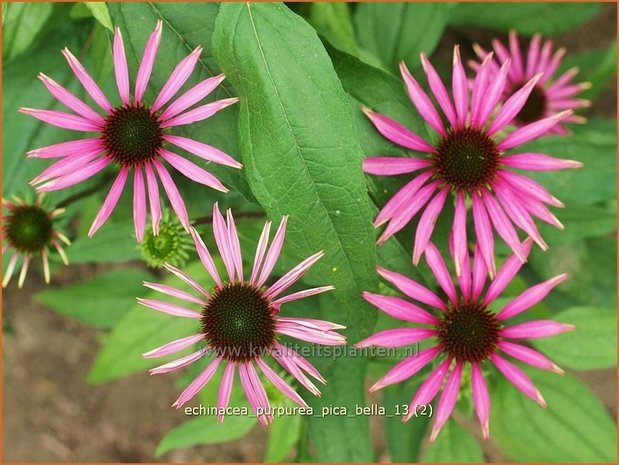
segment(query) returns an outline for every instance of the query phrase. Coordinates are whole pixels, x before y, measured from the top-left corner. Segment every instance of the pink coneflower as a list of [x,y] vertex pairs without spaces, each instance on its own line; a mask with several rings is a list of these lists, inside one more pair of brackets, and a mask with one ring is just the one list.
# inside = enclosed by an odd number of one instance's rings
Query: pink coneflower
[[44,279],[46,283],[50,283],[50,273],[48,257],[48,249],[52,247],[56,250],[65,265],[68,265],[68,258],[60,242],[70,245],[69,239],[54,227],[54,219],[65,211],[61,208],[50,210],[43,205],[43,194],[38,194],[34,203],[29,203],[15,196],[12,201],[2,198],[2,204],[7,209],[7,213],[3,215],[3,233],[4,243],[2,251],[3,257],[8,250],[13,252],[4,275],[2,283],[3,288],[7,286],[16,268],[19,258],[23,257],[17,286],[21,289],[25,280],[31,259],[35,255],[40,255],[42,260]]
[[[555,76],[565,53],[565,48],[560,48],[553,53],[553,44],[552,40],[546,40],[542,45],[542,36],[538,34],[533,35],[526,54],[522,53],[517,34],[513,29],[509,34],[509,48],[502,44],[498,39],[493,39],[492,44],[495,54],[489,65],[494,73],[498,73],[500,68],[507,60],[511,60],[511,65],[507,76],[505,90],[503,98],[507,98],[524,85],[537,74],[541,74],[525,104],[509,123],[520,127],[547,117],[555,115],[565,110],[574,110],[587,107],[592,103],[588,100],[576,98],[577,94],[591,87],[589,82],[574,84],[573,79],[579,71],[575,67],[570,69],[559,76]],[[548,133],[565,134],[570,132],[560,123],[581,123],[587,121],[583,117],[571,114],[547,130]],[[475,44],[474,49],[480,60],[483,60],[490,54],[479,45]],[[471,62],[472,69],[479,70],[481,63]]]
[[[532,366],[561,373],[561,369],[539,352],[513,341],[546,337],[573,330],[573,326],[549,320],[535,320],[519,324],[505,325],[508,320],[525,311],[543,299],[552,288],[566,279],[567,275],[563,274],[529,288],[508,303],[496,313],[488,308],[497,298],[521,268],[523,262],[514,255],[509,257],[484,292],[487,271],[479,246],[475,251],[472,269],[470,271],[468,252],[458,282],[461,292],[457,292],[442,257],[434,245],[430,242],[425,254],[426,260],[446,298],[442,298],[420,284],[402,275],[379,267],[378,273],[407,296],[431,308],[430,311],[401,298],[365,292],[363,296],[369,302],[392,317],[426,326],[381,331],[358,343],[357,347],[375,346],[398,347],[433,338],[436,342],[419,353],[400,362],[369,389],[374,391],[409,378],[435,359],[438,363],[418,389],[403,420],[407,422],[419,406],[431,403],[444,383],[444,388],[434,414],[436,418],[431,435],[433,441],[453,410],[460,388],[464,368],[470,367],[473,403],[485,438],[489,435],[490,400],[481,367],[488,360],[518,389],[542,406],[546,406],[543,397],[526,374],[512,362],[505,359],[506,355]],[[533,242],[528,238],[523,244],[522,250],[527,256]]]
[[120,104],[113,106],[82,65],[67,48],[62,51],[72,70],[87,92],[103,111],[102,115],[47,76],[40,74],[40,78],[51,94],[75,113],[25,108],[19,110],[53,126],[88,133],[98,133],[93,137],[56,144],[29,152],[29,156],[43,158],[63,158],[42,172],[31,184],[40,184],[37,191],[52,191],[67,188],[92,177],[110,165],[118,166],[120,170],[89,232],[90,237],[104,224],[117,204],[131,170],[133,169],[133,214],[137,239],[141,242],[145,230],[147,211],[147,188],[153,227],[156,234],[161,215],[157,177],[161,182],[172,207],[184,227],[189,230],[189,221],[183,200],[168,171],[162,162],[166,162],[191,180],[226,193],[228,189],[212,174],[168,149],[172,145],[208,161],[240,169],[241,164],[216,148],[188,138],[169,134],[170,129],[203,120],[236,102],[237,98],[219,100],[189,109],[210,94],[226,78],[223,74],[205,79],[188,90],[165,107],[187,81],[199,59],[202,49],[198,47],[178,64],[152,104],[145,104],[143,98],[154,64],[162,32],[162,22],[158,21],[146,44],[138,71],[132,99],[124,45],[120,30],[116,27],[113,44],[113,56],[116,81],[120,97]]
[[499,136],[499,131],[520,111],[541,75],[536,75],[506,101],[495,115],[491,116],[503,95],[511,60],[506,61],[497,74],[492,74],[491,55],[487,57],[476,76],[470,93],[457,45],[454,50],[452,89],[453,101],[435,70],[423,53],[421,59],[429,85],[446,119],[446,124],[428,96],[402,62],[400,67],[410,98],[422,117],[438,134],[438,140],[432,144],[386,116],[364,108],[366,114],[380,133],[392,142],[408,149],[426,155],[418,158],[380,157],[364,159],[365,173],[387,176],[420,172],[392,197],[379,213],[374,223],[376,227],[389,223],[377,242],[382,243],[405,226],[417,213],[423,210],[417,226],[412,260],[417,265],[430,239],[437,219],[451,192],[455,197],[455,211],[452,238],[456,255],[456,270],[459,275],[466,246],[467,199],[471,201],[477,242],[481,245],[481,251],[491,275],[495,274],[493,228],[521,259],[524,255],[514,224],[532,237],[543,249],[547,248],[532,218],[536,217],[561,229],[561,224],[544,204],[561,207],[562,203],[535,181],[509,169],[542,171],[581,167],[581,162],[562,160],[538,153],[520,153],[507,156],[505,152],[535,138],[572,113],[567,110],[522,127],[506,136]]
[[[197,252],[205,268],[215,283],[215,288],[207,291],[196,281],[171,265],[165,267],[195,290],[198,297],[175,288],[153,283],[144,283],[147,287],[197,306],[199,311],[162,301],[138,299],[141,304],[158,311],[177,316],[199,320],[201,324],[201,332],[172,342],[146,353],[144,357],[159,357],[175,353],[196,343],[203,345],[198,351],[150,370],[151,374],[167,373],[186,366],[209,354],[214,355],[207,367],[182,393],[173,406],[180,408],[197,394],[210,380],[220,365],[223,369],[223,377],[219,388],[217,409],[225,409],[228,405],[236,369],[249,402],[263,424],[268,424],[273,418],[268,414],[269,402],[256,368],[256,364],[268,380],[289,398],[303,406],[308,405],[265,361],[266,356],[272,357],[302,385],[317,397],[321,393],[307,375],[323,383],[324,379],[310,363],[293,349],[278,341],[278,336],[288,336],[304,341],[327,345],[345,345],[345,337],[334,331],[345,327],[324,320],[278,316],[283,304],[331,290],[333,285],[309,289],[282,296],[284,292],[308,271],[312,265],[324,255],[322,251],[307,258],[272,284],[265,284],[278,258],[284,242],[287,219],[285,215],[268,249],[271,222],[266,222],[259,240],[249,280],[245,280],[237,231],[231,212],[227,210],[227,221],[223,218],[216,203],[213,210],[213,226],[215,240],[227,272],[228,280],[222,279],[209,252],[195,229],[191,230]],[[218,421],[223,421],[223,415],[219,415]]]

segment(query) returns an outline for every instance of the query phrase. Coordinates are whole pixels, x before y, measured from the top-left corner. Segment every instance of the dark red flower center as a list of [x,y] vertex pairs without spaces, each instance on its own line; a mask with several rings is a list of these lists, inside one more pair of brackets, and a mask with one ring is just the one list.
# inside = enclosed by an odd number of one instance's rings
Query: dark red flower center
[[480,362],[486,359],[495,351],[499,338],[499,333],[501,326],[494,313],[478,303],[461,303],[456,307],[451,308],[446,311],[442,320],[438,326],[438,339],[444,351],[451,357],[463,362]]
[[53,227],[52,222],[46,211],[36,206],[18,206],[6,216],[4,228],[6,237],[10,245],[20,252],[30,254],[40,252],[51,241],[53,234]]
[[465,128],[451,132],[439,142],[433,158],[435,171],[439,178],[459,191],[469,192],[483,186],[493,179],[498,167],[499,152],[494,141],[482,131],[474,128]]
[[216,351],[218,355],[230,361],[237,362],[246,362],[261,356],[271,348],[275,341],[275,324],[274,311],[270,301],[264,297],[263,291],[243,283],[225,284],[221,289],[216,289],[213,293],[203,309],[201,321],[203,334],[208,345]]
[[130,105],[117,107],[105,118],[105,124],[102,132],[104,145],[112,159],[120,165],[130,167],[142,164],[151,160],[157,156],[159,150],[163,145],[163,132],[156,114],[151,113],[150,108],[141,105],[137,106]]
[[[525,103],[523,107],[517,115],[515,119],[519,125],[525,125],[539,120],[543,118],[546,112],[547,98],[544,90],[540,86],[535,86]],[[514,87],[515,89],[519,89],[525,85],[523,82],[522,84]]]

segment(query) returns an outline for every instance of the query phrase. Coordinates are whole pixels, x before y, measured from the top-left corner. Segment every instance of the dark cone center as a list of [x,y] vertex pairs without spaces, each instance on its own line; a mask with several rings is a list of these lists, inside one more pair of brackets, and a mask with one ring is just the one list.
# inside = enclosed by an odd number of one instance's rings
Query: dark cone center
[[264,297],[262,291],[246,284],[226,284],[223,288],[215,290],[203,309],[201,318],[202,330],[208,345],[216,351],[218,355],[230,361],[237,362],[246,362],[261,356],[272,347],[275,341],[275,320],[272,306],[269,300]]
[[[524,125],[537,121],[543,118],[546,112],[547,98],[543,88],[535,86],[522,108],[515,118],[517,123]],[[524,84],[515,87],[515,89],[521,88]]]
[[443,349],[449,356],[463,362],[480,362],[486,359],[495,351],[499,338],[500,324],[493,312],[476,303],[462,303],[456,308],[451,308],[446,311],[443,319],[438,326],[438,338]]
[[5,226],[5,234],[10,244],[17,250],[23,253],[36,253],[42,251],[45,246],[51,241],[53,234],[53,227],[52,222],[46,211],[36,206],[19,206],[7,215]]
[[131,167],[142,164],[156,157],[159,150],[163,145],[163,132],[158,121],[157,116],[151,113],[149,108],[144,106],[121,106],[114,109],[106,118],[103,133],[103,141],[108,153],[114,161],[123,166]]

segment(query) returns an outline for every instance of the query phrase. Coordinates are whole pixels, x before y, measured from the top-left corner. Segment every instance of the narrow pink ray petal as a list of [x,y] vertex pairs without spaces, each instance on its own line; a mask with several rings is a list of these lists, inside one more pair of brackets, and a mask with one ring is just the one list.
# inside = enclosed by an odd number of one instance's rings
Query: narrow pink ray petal
[[219,289],[224,286],[215,265],[211,255],[208,250],[202,239],[197,232],[194,227],[191,227],[190,230],[194,243],[200,259],[203,265],[213,279]]
[[440,323],[437,318],[422,308],[398,297],[388,296],[363,291],[362,295],[364,299],[387,314],[400,320],[413,322],[421,324],[427,324],[434,325]]
[[540,201],[560,208],[564,207],[564,204],[550,194],[550,192],[538,183],[527,177],[510,171],[500,170],[498,173],[498,177],[503,180],[512,187],[512,190],[516,192],[521,192]]
[[[550,211],[544,204],[537,199],[531,197],[527,195],[522,195],[524,201],[523,206],[528,210],[530,214],[539,219],[563,231],[564,226]],[[516,195],[512,191],[512,195]]]
[[304,260],[288,272],[273,284],[265,291],[264,295],[266,298],[273,299],[288,288],[304,275],[318,260],[324,256],[324,252],[320,251]]
[[113,108],[100,88],[73,54],[65,47],[61,52],[65,57],[72,70],[84,88],[94,101],[104,110],[109,113]]
[[7,286],[13,274],[20,254],[16,252],[17,253],[14,253],[9,261],[8,265],[3,277],[2,286],[3,288]]
[[424,252],[433,232],[437,220],[443,208],[450,189],[449,187],[445,187],[429,202],[420,218],[416,231],[412,258],[413,264],[418,265],[420,259]]
[[205,160],[220,164],[237,168],[241,168],[242,164],[237,161],[229,155],[209,145],[184,137],[167,134],[164,134],[163,139]]
[[435,413],[435,421],[430,438],[430,442],[434,442],[436,439],[439,433],[451,414],[455,406],[460,387],[462,376],[462,363],[458,362],[450,374],[447,380],[444,388],[439,400]]
[[543,134],[558,123],[560,121],[573,113],[573,110],[565,110],[519,128],[509,134],[497,144],[497,149],[501,151],[505,151],[523,144]]
[[216,243],[227,272],[230,281],[234,283],[236,276],[233,255],[228,237],[228,227],[219,209],[217,201],[213,206],[213,231]]
[[104,122],[104,118],[71,92],[44,74],[39,72],[39,78],[44,84],[51,94],[68,108],[74,111],[74,112],[90,121],[99,127],[103,126]]
[[156,177],[151,165],[146,163],[144,166],[148,191],[149,204],[151,213],[151,217],[152,227],[154,235],[158,235],[159,231],[159,226],[162,216],[159,195],[159,191]]
[[510,247],[519,258],[524,262],[526,258],[522,250],[519,237],[512,223],[491,193],[486,191],[481,195],[488,214],[493,224],[495,229],[499,235]]
[[220,357],[216,357],[192,382],[181,394],[172,406],[178,409],[181,408],[184,404],[190,400],[208,383],[215,373],[221,361]]
[[228,189],[213,175],[207,171],[201,168],[192,162],[176,154],[165,149],[160,149],[159,155],[176,169],[189,179],[222,192],[228,192]]
[[386,176],[390,176],[410,173],[429,166],[431,161],[424,159],[396,157],[371,157],[363,160],[363,171],[368,174]]
[[296,364],[294,359],[285,355],[287,353],[278,348],[273,351],[272,355],[277,362],[296,379],[296,380],[313,394],[319,398],[321,394],[318,389]]
[[242,283],[244,279],[241,250],[239,239],[235,223],[230,209],[227,210],[228,238],[228,242],[230,246],[237,277]]
[[545,356],[539,352],[529,347],[505,341],[500,341],[498,344],[498,348],[507,354],[525,363],[538,368],[555,372],[562,375],[565,372]]
[[527,55],[525,72],[527,77],[532,76],[536,69],[538,64],[541,42],[542,39],[540,34],[538,33],[533,35],[532,39],[529,46]]
[[205,300],[194,296],[191,294],[182,290],[169,286],[161,284],[144,281],[143,284],[146,287],[161,293],[192,303],[202,306],[206,304]]
[[[547,87],[546,91],[551,93],[569,84],[572,79],[578,74],[579,70],[577,67],[572,67],[566,71],[558,77]],[[557,51],[553,57],[553,60],[560,52],[565,53],[565,49],[562,48]],[[553,76],[548,76],[543,79],[549,79]],[[558,61],[561,61],[562,56],[561,54]],[[546,77],[546,75],[547,71],[544,73]]]
[[459,278],[465,265],[465,260],[468,264],[468,251],[466,227],[466,218],[467,214],[464,196],[461,192],[458,192],[456,199],[456,203],[452,230],[453,234],[454,254],[454,261],[456,274]]
[[113,57],[115,77],[120,97],[123,105],[128,106],[130,103],[130,92],[129,77],[126,57],[122,34],[119,28],[116,26],[113,41]]
[[478,363],[471,363],[471,380],[472,396],[476,414],[481,426],[483,439],[488,439],[489,435],[490,397],[488,391],[487,385],[480,367]]
[[578,84],[568,85],[556,88],[552,90],[546,90],[546,96],[551,99],[563,99],[573,97],[584,90],[591,88],[591,83],[580,83]]
[[429,86],[438,103],[450,124],[453,128],[457,126],[457,121],[456,112],[453,105],[446,88],[435,69],[431,64],[423,52],[420,54],[422,66],[426,75]]
[[[226,365],[221,381],[218,392],[217,405],[219,412],[224,411],[228,407],[231,395],[233,385],[235,369],[235,364],[228,362]],[[221,424],[224,420],[224,416],[222,413],[218,413],[218,417],[217,422]]]
[[225,78],[225,74],[222,74],[205,79],[191,88],[168,106],[165,111],[161,114],[160,119],[161,121],[165,121],[176,116],[185,110],[203,99],[211,93]]
[[325,331],[344,329],[347,327],[339,324],[324,320],[314,319],[309,318],[285,317],[277,317],[277,322],[287,323],[291,323],[297,325],[303,326],[314,329]]
[[522,153],[502,157],[500,162],[504,165],[519,169],[535,171],[552,171],[566,169],[582,168],[583,164],[579,161],[555,158],[541,153]]
[[201,319],[201,314],[199,313],[181,306],[167,302],[158,300],[150,299],[137,298],[138,303],[149,308],[171,315],[176,316],[188,318]]
[[336,288],[333,286],[323,286],[321,287],[313,288],[296,292],[279,298],[273,301],[273,304],[279,306],[285,303],[302,299],[311,296],[330,291]]
[[60,128],[84,132],[96,132],[101,130],[102,126],[98,124],[79,116],[59,111],[35,109],[22,107],[18,112],[32,116],[46,123]]
[[29,182],[30,185],[34,185],[39,183],[44,182],[56,177],[61,177],[74,172],[91,162],[101,153],[101,149],[94,149],[96,150],[86,151],[81,154],[77,154],[69,157],[65,157],[49,166],[36,177]]
[[313,329],[306,326],[287,322],[288,323],[278,323],[275,330],[277,334],[283,334],[303,341],[325,345],[333,346],[346,344],[346,338],[338,333],[331,331],[325,331]]
[[460,55],[459,47],[457,44],[454,48],[453,56],[452,87],[452,92],[456,111],[458,119],[458,127],[464,127],[467,121],[468,109],[468,84]]
[[437,248],[430,241],[426,249],[425,255],[426,261],[440,286],[453,304],[456,305],[458,300],[454,285],[446,265]]
[[22,264],[18,280],[18,288],[20,289],[23,287],[31,259],[31,255],[27,254],[25,255],[24,255]]
[[568,274],[564,273],[546,281],[536,285],[526,290],[511,301],[496,315],[497,319],[504,320],[511,318],[532,307],[546,297],[554,287],[567,279]]
[[419,406],[429,404],[434,398],[438,392],[448,371],[453,359],[449,358],[438,365],[427,377],[418,389],[409,406],[408,413],[403,418],[404,422],[408,421],[415,413]]
[[487,90],[489,80],[492,69],[494,55],[493,52],[486,54],[478,70],[474,81],[473,82],[473,88],[471,94],[471,125],[475,127],[484,127],[487,122],[479,119],[480,114],[484,100],[485,102],[484,96]]
[[185,125],[204,120],[233,104],[239,102],[237,97],[215,101],[198,107],[185,113],[179,115],[166,121],[161,123],[161,128],[167,128]]
[[148,84],[154,64],[161,38],[162,32],[162,21],[158,20],[155,28],[149,37],[145,46],[139,68],[137,74],[135,85],[134,99],[136,104],[140,104]]
[[502,129],[516,117],[525,105],[533,89],[539,80],[542,74],[538,74],[529,80],[524,86],[514,93],[507,99],[491,122],[487,132],[488,136],[493,135],[498,131]]
[[285,239],[285,235],[287,226],[288,216],[284,215],[282,219],[275,235],[267,253],[258,278],[256,282],[256,287],[262,287],[270,275],[279,257]]
[[432,176],[433,172],[429,170],[420,174],[411,181],[410,181],[390,198],[379,212],[374,222],[374,227],[377,227],[388,221],[405,207],[405,205],[408,205],[415,195]]
[[276,347],[280,350],[283,350],[287,357],[293,360],[296,365],[303,370],[320,382],[326,385],[326,380],[321,375],[315,367],[306,359],[300,355],[293,349],[289,349],[279,343],[276,343]]
[[29,157],[40,158],[55,158],[81,154],[86,151],[103,150],[103,144],[99,138],[88,138],[84,139],[76,140],[55,144],[26,152]]
[[524,68],[522,60],[522,54],[519,43],[517,34],[515,30],[511,30],[509,33],[509,41],[510,55],[512,59],[512,65],[510,71],[510,76],[513,81],[520,81],[524,80]]
[[447,134],[440,116],[434,107],[430,99],[419,84],[410,73],[404,62],[400,62],[400,71],[405,83],[410,99],[421,115],[428,123],[433,128],[442,136],[446,136]]
[[[249,375],[249,379],[253,386],[255,392],[259,401],[259,403],[262,408],[263,412],[270,412],[271,410],[270,405],[266,391],[262,383],[259,378],[253,363],[250,362],[246,364],[247,370],[247,374]],[[273,417],[271,413],[264,414],[268,423],[273,422]]]
[[533,73],[542,73],[545,71],[549,64],[552,52],[553,47],[553,43],[551,40],[547,40],[544,44],[536,67],[533,71]]
[[207,298],[207,300],[210,296],[208,292],[194,280],[186,274],[177,268],[173,266],[166,262],[163,267],[172,273],[184,282]]
[[[462,270],[461,275],[457,277],[458,285],[460,289],[462,296],[465,300],[469,301],[471,296],[472,278],[471,269],[469,261],[469,255],[467,249],[465,252],[465,259],[462,263]],[[453,257],[453,251],[452,254]]]
[[430,362],[440,351],[440,347],[432,347],[420,351],[416,355],[408,357],[398,363],[373,385],[369,390],[370,392],[374,392],[385,387],[402,381],[411,377],[418,372]]
[[203,357],[206,353],[207,348],[202,348],[197,351],[182,357],[149,370],[149,374],[152,375],[163,374],[174,371],[187,366]]
[[475,252],[473,261],[472,280],[472,284],[471,295],[472,299],[476,300],[480,297],[484,287],[486,279],[487,270],[483,256],[479,244],[476,244],[475,248]]
[[373,111],[366,107],[361,107],[364,114],[368,117],[379,133],[392,142],[410,150],[427,153],[431,153],[435,150],[430,144],[421,137],[415,134],[396,121],[382,114]]
[[140,166],[136,166],[134,170],[134,186],[133,209],[134,224],[137,241],[142,242],[146,226],[147,216],[146,195],[142,170]]
[[551,320],[534,320],[531,321],[507,327],[501,330],[501,336],[505,338],[514,339],[534,339],[547,337],[575,330],[575,325],[561,323]]
[[152,113],[154,114],[170,100],[183,85],[187,81],[200,57],[202,51],[202,47],[197,47],[189,55],[179,62],[162,88],[157,97],[151,109]]
[[503,64],[509,59],[511,58],[510,54],[506,47],[497,39],[493,39],[492,42],[491,42],[496,55],[500,63]]
[[276,387],[285,395],[293,401],[297,403],[302,406],[307,407],[306,403],[296,391],[291,387],[274,371],[265,363],[263,359],[259,358],[255,360],[256,362],[264,374],[271,383]]
[[264,255],[266,251],[269,239],[271,225],[271,221],[267,221],[264,226],[259,239],[257,246],[253,264],[252,271],[249,282],[250,284],[255,285],[257,279],[261,268]]
[[384,279],[392,284],[399,289],[399,290],[412,299],[443,311],[447,309],[446,305],[436,294],[420,284],[407,277],[400,274],[381,267],[377,267],[378,274]]
[[507,80],[507,75],[509,71],[511,63],[511,59],[507,59],[502,65],[497,75],[492,78],[485,92],[484,97],[479,114],[479,121],[482,123],[487,120],[495,109],[501,98],[503,96]]
[[158,174],[171,205],[184,228],[189,232],[190,224],[186,208],[183,200],[175,184],[170,175],[161,163],[155,159],[152,162]]
[[111,161],[109,157],[104,157],[82,166],[77,170],[68,173],[61,177],[56,178],[45,183],[37,188],[37,192],[47,192],[60,190],[72,186],[92,177],[104,169]]
[[253,369],[252,363],[244,363],[239,365],[239,373],[242,386],[246,394],[248,400],[252,408],[257,415],[258,420],[265,426],[269,425],[270,418],[262,412],[268,407],[268,401],[266,406],[263,397],[251,373],[250,368]]
[[[494,279],[490,284],[483,300],[483,305],[486,306],[493,302],[503,291],[509,284],[519,271],[524,263],[516,254],[512,254],[507,258]],[[522,245],[522,250],[526,259],[531,251],[533,242],[531,238],[527,238]]]
[[436,330],[425,328],[400,328],[396,329],[391,329],[380,331],[356,343],[355,347],[359,348],[372,346],[387,347],[399,347],[412,344],[429,338],[436,335]]
[[69,266],[69,261],[67,256],[66,253],[62,247],[59,242],[52,238],[51,243],[52,245],[56,250],[61,258],[62,261],[65,266]]
[[587,108],[592,105],[591,101],[587,99],[562,99],[560,100],[553,100],[549,102],[548,107],[551,110],[572,110],[578,108]]
[[88,237],[92,237],[96,232],[108,219],[116,206],[124,188],[127,178],[129,169],[127,167],[123,167],[116,178],[105,200],[96,216],[88,233]]
[[518,367],[512,363],[502,358],[496,354],[493,354],[489,357],[495,366],[513,385],[527,396],[545,408],[547,405],[541,394],[527,375]]
[[145,358],[157,358],[165,356],[176,353],[201,341],[205,339],[203,334],[198,334],[178,339],[163,345],[141,355]]
[[475,233],[477,244],[479,245],[481,254],[484,259],[489,274],[492,278],[496,273],[496,268],[494,256],[494,236],[489,217],[480,195],[474,194],[472,196],[472,207]]

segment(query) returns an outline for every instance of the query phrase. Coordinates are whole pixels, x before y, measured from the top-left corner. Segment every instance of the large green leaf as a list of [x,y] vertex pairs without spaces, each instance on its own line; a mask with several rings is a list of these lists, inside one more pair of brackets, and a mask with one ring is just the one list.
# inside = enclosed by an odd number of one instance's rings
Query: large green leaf
[[490,428],[493,439],[512,460],[527,462],[616,462],[616,426],[600,402],[588,389],[584,384],[569,375],[562,376],[538,370],[527,370],[532,379],[548,403],[548,407],[544,409],[526,397],[512,385],[501,377],[490,389],[492,403]]
[[37,294],[35,299],[49,306],[59,313],[65,315],[70,316],[82,322],[89,324],[106,328],[112,328],[135,304],[135,299],[145,292],[141,282],[148,279],[150,275],[142,270],[134,268],[115,270],[72,285],[55,288],[48,288]]
[[422,462],[429,463],[476,463],[483,462],[484,458],[482,450],[478,442],[468,431],[453,420],[449,419],[444,426],[439,435],[434,443],[428,445],[423,457]]
[[537,2],[533,3],[514,2],[509,4],[500,2],[492,3],[466,3],[460,2],[450,16],[450,24],[462,26],[477,26],[505,31],[516,29],[519,33],[531,35],[537,32],[547,35],[553,35],[570,30],[594,16],[599,10],[600,5],[594,2],[586,3],[568,3],[564,2],[550,3]]
[[12,2],[3,4],[3,31],[2,56],[4,60],[11,60],[25,51],[30,47],[49,18],[52,14],[53,7],[53,3]]
[[616,330],[617,315],[615,310],[610,308],[582,307],[574,307],[560,312],[552,317],[554,320],[575,325],[577,330],[556,336],[535,341],[535,345],[553,360],[562,367],[583,370],[607,368],[616,366],[617,335]]
[[404,61],[411,66],[419,66],[419,52],[425,52],[428,56],[432,53],[442,35],[448,20],[452,5],[447,3],[360,3],[357,8],[355,18],[358,40],[361,47],[375,55],[380,61],[391,69],[397,70],[400,61]]
[[[327,55],[314,30],[305,22],[281,4],[222,4],[213,39],[213,47],[219,64],[229,76],[241,98],[239,129],[243,159],[252,191],[269,216],[275,220],[289,213],[288,248],[298,260],[323,249],[326,255],[307,276],[308,281],[319,284],[334,284],[337,303],[321,316],[348,325],[348,338],[353,342],[369,332],[374,324],[375,312],[359,298],[361,290],[375,288],[375,257],[370,208],[361,167],[361,153],[347,100]],[[327,417],[310,420],[311,435],[321,460],[370,460],[372,456],[367,418],[348,418]],[[315,408],[334,403],[351,408],[364,402],[362,382],[365,370],[364,360],[317,360],[329,382],[322,399],[312,401]]]
[[298,442],[301,431],[302,416],[296,415],[288,415],[276,418],[274,422],[269,427],[269,434],[267,448],[264,459],[265,463],[275,463],[284,461],[288,456],[294,446]]
[[[125,221],[112,221],[99,231],[96,235],[91,238],[84,236],[77,239],[67,250],[69,261],[74,264],[81,263],[111,263],[124,262],[141,258],[140,252],[136,243],[134,228],[130,218]],[[85,219],[89,223],[92,217]]]

